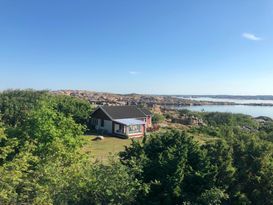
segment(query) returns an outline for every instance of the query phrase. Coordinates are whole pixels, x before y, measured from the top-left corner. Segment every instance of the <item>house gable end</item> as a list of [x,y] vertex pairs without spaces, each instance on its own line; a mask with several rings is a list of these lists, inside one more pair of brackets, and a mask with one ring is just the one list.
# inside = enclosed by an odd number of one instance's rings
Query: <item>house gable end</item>
[[98,108],[98,109],[94,111],[91,115],[91,118],[99,119],[108,120],[113,120],[100,108]]

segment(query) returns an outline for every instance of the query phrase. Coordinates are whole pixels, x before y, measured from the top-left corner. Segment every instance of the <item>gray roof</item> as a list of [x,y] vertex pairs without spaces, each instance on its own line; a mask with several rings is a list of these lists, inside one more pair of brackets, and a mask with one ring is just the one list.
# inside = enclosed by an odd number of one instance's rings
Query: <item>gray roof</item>
[[101,109],[113,119],[117,119],[134,118],[142,118],[146,117],[146,114],[139,108],[136,107],[138,106],[110,106],[104,105],[106,106],[101,106]]
[[152,115],[152,114],[148,109],[144,108],[138,108],[146,115]]

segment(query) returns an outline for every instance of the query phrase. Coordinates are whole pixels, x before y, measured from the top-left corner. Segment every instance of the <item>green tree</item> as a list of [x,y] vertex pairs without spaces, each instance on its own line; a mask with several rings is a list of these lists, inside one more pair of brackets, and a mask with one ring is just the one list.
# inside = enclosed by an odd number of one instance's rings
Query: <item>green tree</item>
[[255,136],[248,134],[240,134],[242,135],[237,135],[233,142],[230,143],[233,149],[233,156],[234,166],[236,167],[235,180],[230,188],[230,192],[233,192],[233,196],[232,200],[234,203],[241,204],[241,199],[247,204],[272,204],[273,200],[273,146],[270,142],[261,140]]
[[[135,169],[139,168],[139,172],[135,175],[139,180],[143,180],[144,183],[150,185],[150,192],[146,195],[139,196],[139,200],[146,204],[178,204],[190,202],[191,203],[199,203],[203,197],[210,195],[210,201],[221,201],[225,196],[224,191],[219,188],[215,187],[216,183],[216,168],[210,162],[207,157],[206,152],[201,149],[199,145],[183,132],[173,131],[154,135],[153,135],[147,140],[143,144],[135,143],[120,154],[122,163],[131,168]],[[211,194],[216,190],[221,190],[221,194]],[[217,197],[213,200],[213,196]]]
[[19,125],[25,120],[29,112],[33,109],[37,108],[38,104],[39,101],[46,95],[47,91],[22,90],[8,90],[1,93],[0,94],[0,112],[2,116],[2,121],[6,124],[10,126],[14,126]]
[[[49,187],[53,187],[56,182],[61,186],[66,171],[71,169],[79,159],[76,150],[80,144],[79,138],[82,131],[82,127],[74,122],[71,117],[66,117],[61,113],[56,112],[47,104],[41,103],[38,109],[29,113],[29,115],[23,123],[10,131],[1,134],[1,162],[0,173],[1,177],[0,184],[2,188],[0,199],[8,204],[51,204],[53,201],[52,197],[57,190],[51,192]],[[54,167],[55,172],[45,172],[49,167]]]
[[18,149],[18,143],[19,145],[18,139],[14,138],[10,138],[4,133],[5,129],[1,127],[0,130],[0,204],[17,204],[19,195],[20,195],[18,190],[16,190],[21,188],[23,183],[27,183],[26,177],[28,172],[31,168],[32,164],[37,162],[38,159],[32,153],[34,146],[30,143],[26,142],[23,147],[22,145],[19,152]]
[[89,168],[85,170],[85,184],[86,185],[82,186],[81,194],[78,201],[73,204],[83,204],[81,205],[90,204],[121,204],[119,205],[128,204],[133,204],[137,203],[137,197],[140,192],[143,193],[148,190],[148,187],[142,184],[139,180],[134,177],[134,172],[119,162],[112,159],[109,164],[105,165],[106,164],[96,163],[92,164]]
[[217,169],[216,174],[216,183],[217,187],[219,187],[224,190],[228,189],[229,187],[233,182],[235,178],[234,177],[236,170],[236,169],[233,164],[233,150],[228,144],[226,141],[221,139],[222,140],[216,140],[218,141],[212,143],[206,144],[202,146],[203,150],[207,152],[207,156],[211,164],[213,164],[216,168]]
[[74,97],[70,96],[62,95],[51,95],[49,96],[57,112],[61,112],[62,113],[66,115],[64,116],[72,116],[75,122],[84,125],[88,126],[90,117],[90,115],[94,109],[94,108],[88,101]]
[[166,119],[165,118],[162,114],[156,113],[154,113],[152,118],[152,122],[155,124],[162,122]]

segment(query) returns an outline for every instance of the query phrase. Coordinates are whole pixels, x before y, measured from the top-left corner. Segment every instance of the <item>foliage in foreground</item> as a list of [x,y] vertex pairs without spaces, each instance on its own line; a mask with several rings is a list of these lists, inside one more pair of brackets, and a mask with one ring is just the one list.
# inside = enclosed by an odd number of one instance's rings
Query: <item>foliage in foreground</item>
[[179,204],[185,203],[192,204],[272,204],[273,198],[273,147],[271,143],[263,141],[254,136],[242,134],[233,138],[226,136],[228,140],[220,140],[204,146],[200,146],[189,137],[185,132],[171,131],[172,132],[163,133],[152,136],[142,144],[136,142],[130,147],[120,154],[122,163],[132,169],[140,169],[135,178],[142,180],[145,184],[150,185],[150,192],[146,195],[138,195],[139,204]]

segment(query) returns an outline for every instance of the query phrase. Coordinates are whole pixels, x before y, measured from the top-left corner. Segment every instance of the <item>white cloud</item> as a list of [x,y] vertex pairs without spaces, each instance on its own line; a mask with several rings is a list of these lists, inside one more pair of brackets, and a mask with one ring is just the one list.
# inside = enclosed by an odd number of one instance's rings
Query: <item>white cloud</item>
[[140,73],[136,71],[135,71],[130,71],[129,74],[134,75],[136,75]]
[[257,41],[259,41],[264,40],[262,38],[255,35],[256,34],[248,33],[244,33],[243,32],[242,37],[248,40]]

